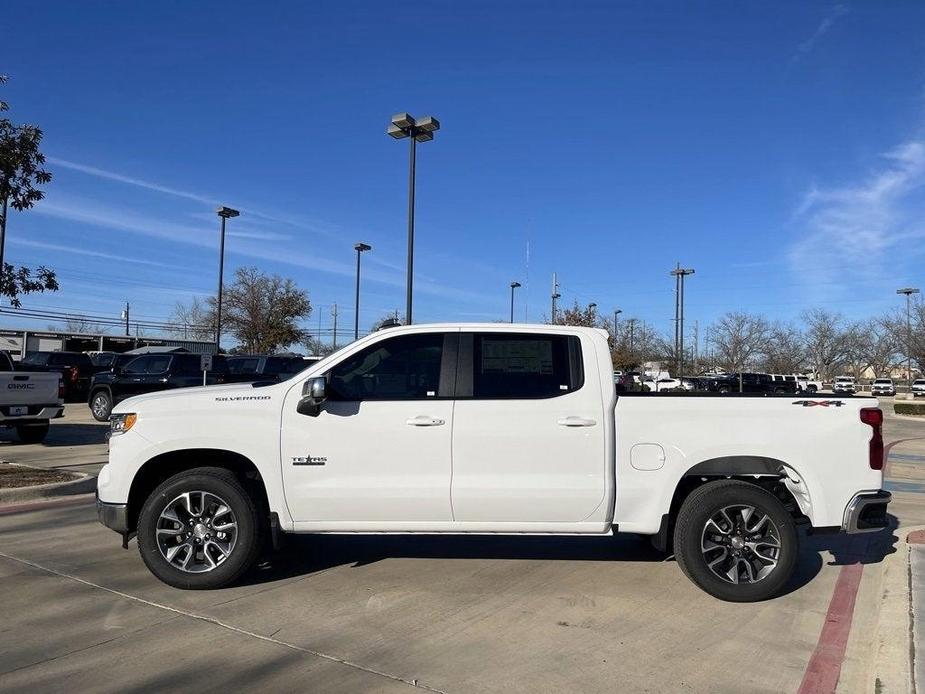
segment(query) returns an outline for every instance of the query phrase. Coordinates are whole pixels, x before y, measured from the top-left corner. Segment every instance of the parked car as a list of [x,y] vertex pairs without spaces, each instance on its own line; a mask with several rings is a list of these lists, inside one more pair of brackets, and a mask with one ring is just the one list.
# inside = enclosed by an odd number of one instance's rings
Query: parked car
[[750,372],[744,372],[740,374],[736,373],[731,373],[716,377],[716,392],[723,393],[731,393],[738,392],[755,394],[774,393],[774,382],[770,374]]
[[312,363],[300,356],[282,355],[235,355],[226,357],[227,373],[226,382],[275,381],[284,380],[309,367]]
[[917,379],[913,381],[911,387],[911,391],[914,398],[925,396],[925,379]]
[[18,369],[23,371],[44,372],[56,372],[61,374],[63,383],[65,400],[77,400],[85,398],[88,392],[91,379],[98,370],[93,364],[88,354],[77,352],[59,351],[55,352],[39,351],[29,353],[19,362]]
[[810,376],[802,374],[796,374],[795,377],[797,384],[799,390],[809,393],[815,393],[822,390],[823,386],[822,382],[811,378]]
[[280,533],[519,533],[602,536],[620,532],[648,535],[661,551],[672,549],[681,570],[702,589],[723,600],[756,602],[778,594],[790,580],[800,557],[797,525],[856,533],[885,529],[890,492],[883,491],[883,416],[874,398],[851,398],[838,407],[813,407],[792,398],[615,394],[607,336],[597,329],[565,326],[510,327],[490,324],[398,327],[370,334],[288,381],[262,386],[239,384],[152,394],[123,402],[112,413],[109,463],[98,476],[98,519],[127,539],[136,533],[141,558],[158,579],[178,588],[216,588],[234,581],[258,560],[262,538],[279,539]]
[[888,396],[896,396],[896,390],[892,378],[876,378],[871,385],[871,394],[877,396],[877,395]]
[[[96,421],[107,421],[114,406],[126,398],[163,390],[203,385],[203,373],[200,369],[201,359],[199,354],[179,353],[157,353],[137,356],[123,367],[99,373],[94,377],[89,390],[88,404]],[[206,385],[222,384],[226,379],[224,356],[213,356],[213,370],[206,373]]]
[[0,351],[0,427],[14,428],[21,443],[38,443],[44,440],[49,430],[50,420],[64,416],[63,387],[60,373],[51,372],[26,372],[18,370],[10,355],[5,351]]
[[657,376],[647,376],[643,377],[642,382],[643,388],[651,392],[661,392],[678,389],[682,389],[682,381],[676,378],[664,375]]
[[854,377],[844,376],[835,377],[832,390],[836,394],[854,394],[857,390],[856,382]]

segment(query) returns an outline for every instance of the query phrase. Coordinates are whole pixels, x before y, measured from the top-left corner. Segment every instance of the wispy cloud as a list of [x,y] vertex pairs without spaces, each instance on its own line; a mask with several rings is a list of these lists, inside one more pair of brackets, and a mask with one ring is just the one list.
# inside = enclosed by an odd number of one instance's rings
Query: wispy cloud
[[925,183],[925,139],[914,139],[882,155],[882,164],[859,183],[827,188],[813,187],[806,195],[796,214],[796,221],[805,235],[791,247],[790,258],[793,268],[800,273],[811,273],[815,277],[876,277],[887,271],[889,265],[903,260],[900,243],[909,239],[925,237],[925,228],[915,223],[921,216],[922,199],[916,195]]
[[796,50],[791,59],[791,63],[795,63],[810,53],[821,39],[828,33],[839,18],[848,12],[848,8],[842,4],[835,4],[822,20],[813,33],[809,38],[798,45]]
[[68,246],[12,237],[7,241],[11,245],[63,252],[69,255],[77,255],[121,262],[131,263],[154,267],[169,268],[174,268],[175,265],[144,259],[84,249],[74,246]]
[[[192,201],[213,207],[223,204],[238,204],[227,200],[221,202],[216,197],[188,191],[89,165],[49,156],[46,161],[52,165],[98,178],[136,187],[142,189]],[[326,236],[339,237],[337,232],[322,225],[297,215],[265,211],[248,205],[239,205],[247,215],[270,222],[291,226]]]

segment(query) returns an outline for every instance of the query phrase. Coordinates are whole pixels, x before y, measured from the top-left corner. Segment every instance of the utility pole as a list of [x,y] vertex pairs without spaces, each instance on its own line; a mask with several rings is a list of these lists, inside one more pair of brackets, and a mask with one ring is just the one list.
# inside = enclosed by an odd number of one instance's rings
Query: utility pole
[[125,332],[126,336],[130,336],[129,316],[130,318],[130,307],[129,302],[126,302],[125,307],[123,313]]
[[635,347],[634,340],[634,329],[636,320],[635,318],[631,318],[627,321],[629,325],[629,347],[631,358],[634,356]]
[[333,348],[336,352],[337,346],[337,326],[338,308],[335,302],[332,309],[333,323]]
[[551,309],[551,323],[556,325],[557,313],[557,300],[562,297],[559,293],[559,284],[557,280],[557,275],[554,271],[552,280]]
[[8,214],[8,198],[5,196],[2,201],[2,213],[0,213],[0,273],[4,267],[5,255],[4,256],[6,230]]
[[322,314],[320,310],[318,312],[318,327],[317,334],[316,351],[320,356],[321,352],[322,326]]
[[695,319],[694,326],[694,345],[693,358],[694,370],[695,376],[699,370],[699,321]]
[[679,262],[675,269],[670,272],[670,275],[675,276],[676,280],[676,340],[678,379],[683,375],[684,349],[684,278],[688,275],[694,274],[695,270],[691,268],[681,268]]

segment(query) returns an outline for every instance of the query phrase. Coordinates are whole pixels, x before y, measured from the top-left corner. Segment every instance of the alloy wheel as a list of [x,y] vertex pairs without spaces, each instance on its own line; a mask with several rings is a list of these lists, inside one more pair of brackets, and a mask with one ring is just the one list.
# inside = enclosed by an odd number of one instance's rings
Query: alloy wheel
[[705,522],[701,538],[701,550],[705,563],[712,573],[724,581],[734,584],[759,582],[768,576],[777,566],[781,551],[781,536],[779,530],[768,514],[751,505],[740,504],[722,507]]
[[190,573],[205,573],[213,570],[226,561],[234,550],[238,534],[238,523],[228,503],[216,494],[203,491],[191,491],[181,494],[165,505],[158,518],[156,529],[157,545],[161,554],[168,563],[179,570]]

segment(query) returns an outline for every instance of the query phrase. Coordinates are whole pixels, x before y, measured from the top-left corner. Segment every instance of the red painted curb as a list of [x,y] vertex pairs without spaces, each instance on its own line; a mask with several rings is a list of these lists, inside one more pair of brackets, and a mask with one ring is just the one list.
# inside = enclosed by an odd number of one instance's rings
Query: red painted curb
[[925,530],[918,530],[912,532],[908,534],[906,541],[909,544],[925,544]]
[[837,686],[850,632],[856,598],[863,571],[863,564],[852,564],[841,567],[826,616],[825,623],[804,675],[798,694],[834,694]]
[[95,499],[95,494],[82,494],[69,497],[32,502],[16,503],[4,505],[0,505],[0,516],[9,515],[57,507],[62,507],[92,503]]

